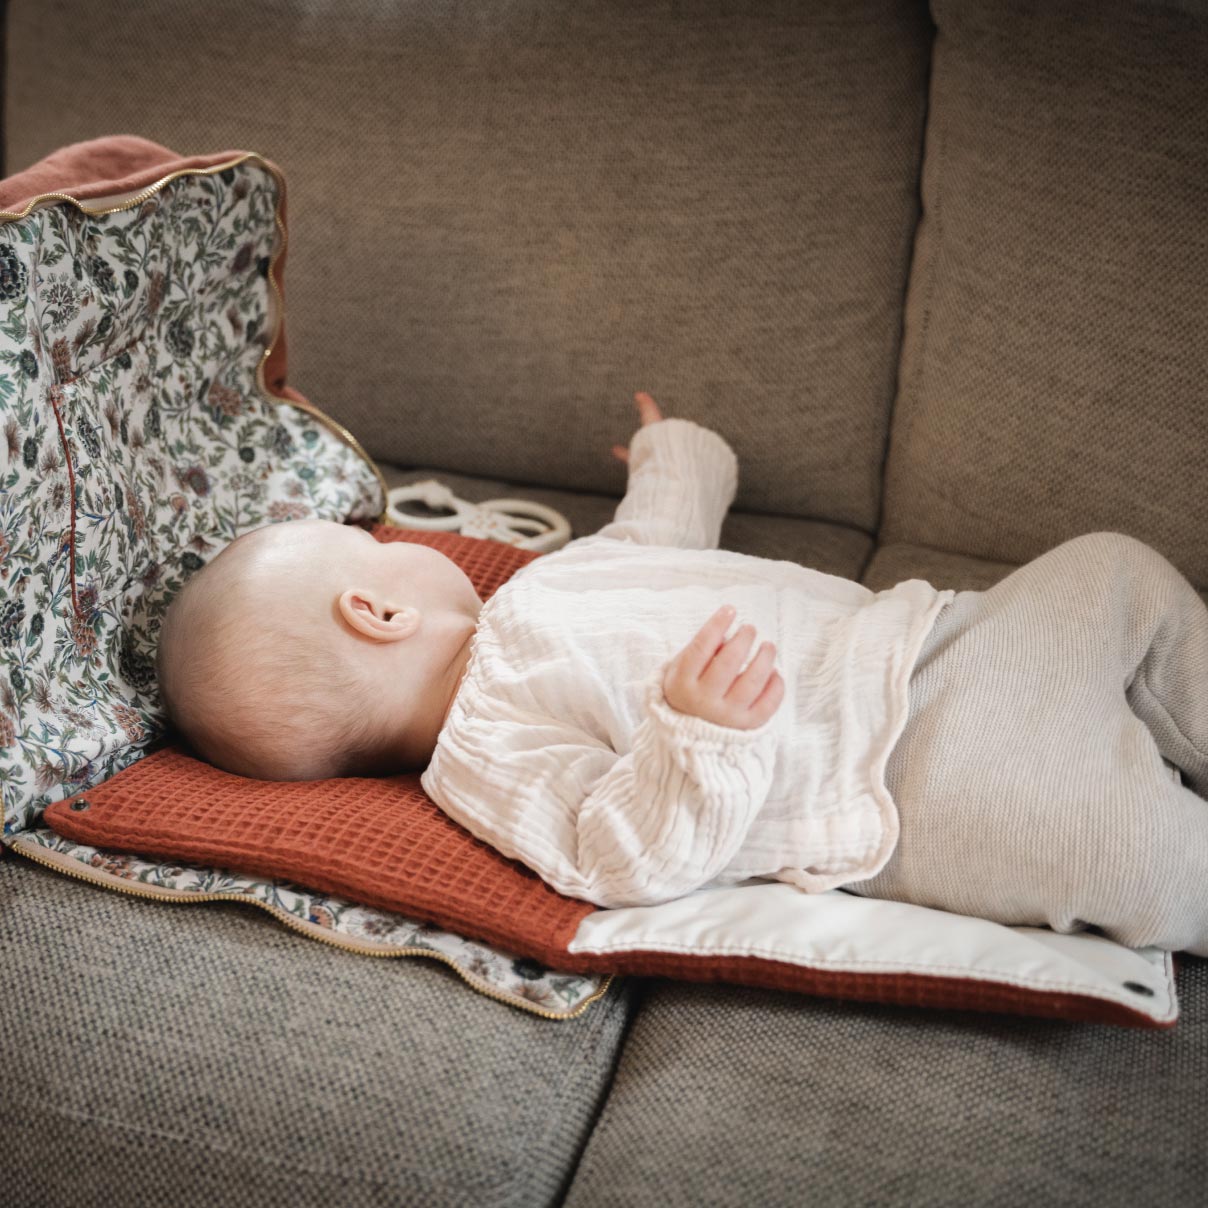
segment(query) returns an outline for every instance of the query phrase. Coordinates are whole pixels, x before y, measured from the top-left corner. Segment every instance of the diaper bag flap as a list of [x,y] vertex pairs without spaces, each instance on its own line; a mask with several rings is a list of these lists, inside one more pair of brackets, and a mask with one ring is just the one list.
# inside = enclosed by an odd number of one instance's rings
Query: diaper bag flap
[[377,517],[385,506],[382,477],[352,436],[285,384],[282,276],[286,244],[284,180],[278,167],[256,154],[238,151],[186,158],[144,140],[125,136],[77,144],[0,183],[0,511],[0,789],[6,838],[34,826],[45,804],[102,780],[139,758],[165,734],[153,668],[157,632],[168,602],[186,579],[238,535],[267,523],[314,517],[338,520]]

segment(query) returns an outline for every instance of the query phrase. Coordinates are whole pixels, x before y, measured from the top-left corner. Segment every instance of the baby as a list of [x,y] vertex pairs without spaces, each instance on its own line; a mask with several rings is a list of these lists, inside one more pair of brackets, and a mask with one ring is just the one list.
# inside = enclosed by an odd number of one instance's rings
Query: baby
[[629,448],[612,449],[629,467],[629,485],[611,524],[523,567],[484,604],[463,572],[440,552],[411,542],[380,543],[360,528],[319,521],[271,525],[237,539],[189,582],[170,607],[161,634],[157,672],[168,714],[201,756],[232,772],[277,780],[422,770],[422,787],[454,820],[564,893],[605,906],[656,904],[707,886],[771,877],[813,893],[833,888],[1063,932],[1092,926],[1124,944],[1208,952],[1208,609],[1181,575],[1155,551],[1122,534],[1096,533],[1065,542],[984,592],[939,590],[916,578],[881,592],[795,564],[718,549],[721,525],[737,489],[737,458],[720,436],[687,420],[664,418],[650,395],[636,395],[642,425]]

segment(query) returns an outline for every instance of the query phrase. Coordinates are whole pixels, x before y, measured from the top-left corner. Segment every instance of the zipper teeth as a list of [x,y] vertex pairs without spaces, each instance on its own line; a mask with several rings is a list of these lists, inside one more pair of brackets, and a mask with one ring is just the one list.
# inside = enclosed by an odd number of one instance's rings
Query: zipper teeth
[[22,211],[0,211],[0,221],[5,222],[19,220],[29,215],[33,209],[47,201],[66,201],[88,216],[103,216],[123,211],[138,206],[161,190],[170,182],[184,175],[207,175],[219,173],[254,158],[267,166],[263,157],[253,152],[245,152],[226,162],[207,168],[184,168],[171,173],[154,182],[126,201],[110,207],[94,207],[65,192],[54,191],[38,195],[29,201]]
[[127,895],[174,905],[185,905],[215,901],[249,904],[260,908],[304,936],[359,955],[380,958],[419,956],[437,960],[451,968],[475,990],[489,997],[547,1019],[559,1021],[577,1018],[608,991],[615,975],[609,974],[594,993],[571,1011],[563,1013],[552,1012],[520,997],[507,994],[465,970],[452,958],[435,949],[412,947],[387,949],[329,935],[276,906],[243,894],[190,893],[160,887],[158,892],[121,883],[121,878],[82,866],[71,857],[56,853],[57,859],[35,845],[23,843],[19,835],[9,841],[10,849],[35,863],[96,886]]
[[25,218],[37,206],[48,201],[63,201],[71,204],[88,216],[105,216],[137,207],[175,180],[186,175],[213,175],[252,160],[257,161],[277,182],[277,203],[274,209],[274,220],[279,236],[279,243],[270,261],[268,276],[276,303],[272,337],[257,366],[256,381],[262,395],[273,405],[288,404],[306,412],[322,423],[352,449],[372,471],[381,489],[382,507],[377,523],[388,523],[388,487],[379,467],[349,430],[308,401],[303,403],[273,395],[267,386],[264,376],[265,366],[279,340],[284,311],[284,300],[275,269],[288,243],[288,235],[280,212],[285,190],[284,177],[262,156],[254,152],[246,152],[226,162],[207,168],[182,168],[157,180],[124,202],[108,207],[93,207],[66,192],[48,192],[31,199],[22,211],[0,211],[0,224]]

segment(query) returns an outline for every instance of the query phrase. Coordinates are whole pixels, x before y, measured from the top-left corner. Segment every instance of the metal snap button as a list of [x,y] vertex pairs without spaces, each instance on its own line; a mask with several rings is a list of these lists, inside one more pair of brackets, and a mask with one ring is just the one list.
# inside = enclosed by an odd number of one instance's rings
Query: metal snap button
[[71,803],[70,808],[74,811],[80,811],[88,809],[90,805],[90,803],[87,798],[79,798]]
[[1153,997],[1155,993],[1153,989],[1143,984],[1133,981],[1127,981],[1123,983],[1124,988],[1143,996],[1149,997]]

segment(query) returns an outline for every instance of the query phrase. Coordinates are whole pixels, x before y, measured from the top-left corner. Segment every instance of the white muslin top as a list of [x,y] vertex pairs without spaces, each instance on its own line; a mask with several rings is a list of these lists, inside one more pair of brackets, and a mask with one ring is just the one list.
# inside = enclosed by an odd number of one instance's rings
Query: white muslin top
[[[721,525],[737,489],[737,457],[721,436],[688,420],[672,418],[641,427],[631,440],[627,491],[610,524],[520,568],[482,607],[467,667],[420,783],[441,809],[494,849],[525,864],[560,892],[606,907],[658,904],[706,886],[768,876],[814,892],[872,876],[884,865],[898,838],[897,812],[883,779],[887,758],[906,721],[908,680],[919,650],[941,607],[954,595],[915,578],[876,593],[857,583],[796,564],[717,549]],[[664,667],[724,602],[738,609],[732,628],[754,624],[757,642],[773,640],[786,691],[778,711],[758,729],[740,730],[678,712],[663,697]]]

